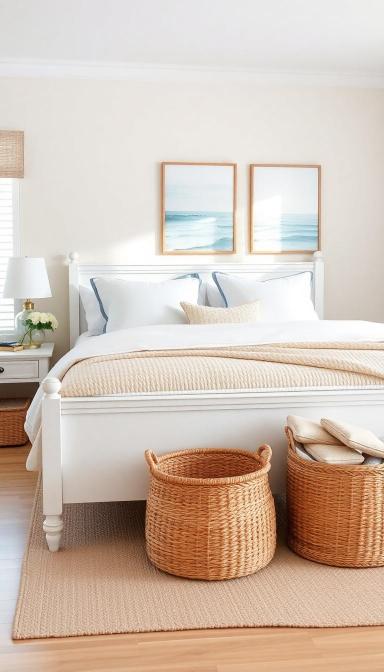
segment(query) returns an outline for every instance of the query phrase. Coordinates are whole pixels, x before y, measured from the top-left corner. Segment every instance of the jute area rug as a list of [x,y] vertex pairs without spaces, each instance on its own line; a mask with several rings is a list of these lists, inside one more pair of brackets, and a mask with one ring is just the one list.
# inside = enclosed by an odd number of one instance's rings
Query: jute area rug
[[173,577],[154,568],[147,559],[144,541],[144,502],[71,505],[65,506],[63,545],[61,551],[52,554],[47,550],[42,530],[41,496],[38,490],[35,501],[30,534],[22,571],[20,591],[14,623],[13,638],[19,639],[74,636],[79,635],[217,628],[274,626],[333,627],[384,624],[384,568],[364,569],[345,569],[329,567],[301,559],[290,551],[281,539],[274,559],[268,567],[249,577],[224,582],[206,582]]

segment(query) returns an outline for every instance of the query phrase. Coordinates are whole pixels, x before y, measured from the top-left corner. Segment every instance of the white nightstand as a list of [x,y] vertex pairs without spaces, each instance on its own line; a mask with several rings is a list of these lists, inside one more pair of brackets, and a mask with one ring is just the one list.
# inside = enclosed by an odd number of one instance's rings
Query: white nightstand
[[47,376],[50,366],[50,361],[53,353],[54,343],[43,343],[40,348],[34,349],[27,349],[14,352],[0,351],[0,383],[39,383]]

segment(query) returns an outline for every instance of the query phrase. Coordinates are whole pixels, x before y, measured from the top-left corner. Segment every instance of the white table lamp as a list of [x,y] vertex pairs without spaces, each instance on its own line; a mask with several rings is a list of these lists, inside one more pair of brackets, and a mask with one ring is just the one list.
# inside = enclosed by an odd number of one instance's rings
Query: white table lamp
[[23,324],[29,313],[34,310],[34,304],[31,298],[44,298],[52,296],[51,290],[44,258],[28,257],[12,257],[8,260],[8,264],[3,294],[3,298],[12,298],[23,299],[23,311],[16,316],[15,320],[17,336],[23,335],[24,326]]

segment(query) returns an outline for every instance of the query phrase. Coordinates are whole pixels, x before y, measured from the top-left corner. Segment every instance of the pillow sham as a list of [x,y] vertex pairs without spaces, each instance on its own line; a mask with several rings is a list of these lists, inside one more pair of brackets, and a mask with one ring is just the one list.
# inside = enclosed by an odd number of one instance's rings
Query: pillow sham
[[219,290],[214,280],[212,274],[211,277],[205,284],[206,292],[206,296],[205,305],[212,307],[226,307],[224,299]]
[[260,301],[254,302],[231,308],[218,308],[198,305],[185,302],[181,302],[180,304],[187,317],[190,324],[236,323],[257,323],[260,319]]
[[214,272],[212,276],[221,294],[226,308],[260,300],[262,304],[261,309],[261,320],[272,322],[311,320],[319,319],[316,313],[311,297],[312,272],[308,272],[262,281],[218,272]]
[[384,457],[384,443],[371,431],[351,424],[338,422],[326,418],[322,418],[320,423],[326,430],[347,446],[361,453],[365,453],[377,457]]
[[109,332],[131,327],[165,324],[171,324],[186,323],[185,315],[180,306],[181,301],[197,303],[199,292],[200,280],[197,276],[174,279],[161,282],[132,281],[118,278],[91,278],[91,283],[99,303],[101,312],[106,322],[105,332]]
[[79,288],[80,298],[83,306],[88,331],[90,336],[94,336],[102,334],[106,325],[106,321],[101,312],[99,302],[93,289],[84,285],[80,285]]

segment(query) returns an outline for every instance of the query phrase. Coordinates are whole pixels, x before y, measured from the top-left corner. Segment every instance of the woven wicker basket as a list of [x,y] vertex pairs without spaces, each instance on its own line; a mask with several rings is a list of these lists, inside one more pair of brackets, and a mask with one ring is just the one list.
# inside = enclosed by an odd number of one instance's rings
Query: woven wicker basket
[[297,455],[293,436],[290,429],[286,428],[288,440],[288,469],[287,492],[288,528],[288,544],[293,551],[305,558],[328,565],[348,567],[372,567],[384,565],[384,465],[373,466],[351,465],[332,465],[304,460]]
[[25,417],[30,403],[29,399],[5,399],[0,401],[0,446],[18,446],[23,445],[29,440],[24,430]]
[[151,473],[151,481],[146,514],[146,542],[148,555],[152,563],[162,570],[175,575],[196,579],[219,580],[244,576],[255,572],[268,564],[274,555],[276,540],[275,508],[269,485],[268,476],[272,451],[269,446],[263,445],[254,453],[239,450],[219,449],[192,449],[157,457],[150,451],[145,452]]

